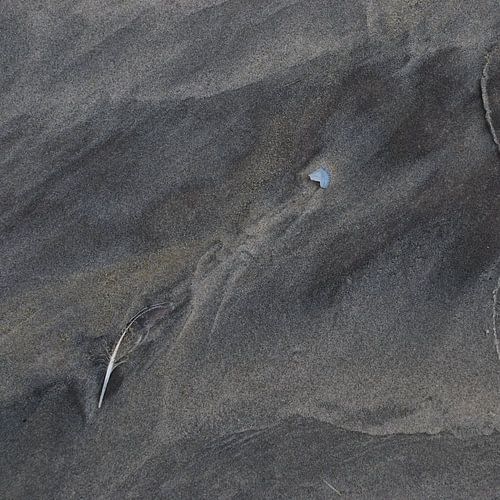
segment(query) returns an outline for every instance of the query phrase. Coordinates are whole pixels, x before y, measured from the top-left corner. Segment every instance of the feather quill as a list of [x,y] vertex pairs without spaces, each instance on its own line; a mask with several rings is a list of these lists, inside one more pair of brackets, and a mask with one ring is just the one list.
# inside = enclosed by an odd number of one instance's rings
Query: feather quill
[[[130,331],[134,323],[145,314],[153,310],[167,307],[169,303],[165,302],[147,307],[138,312],[127,324],[115,346],[111,354],[107,367],[98,403],[98,408],[101,408],[102,404],[110,378],[113,371],[120,363],[119,361],[118,354],[123,341],[125,337]],[[122,357],[131,352],[141,343],[144,337],[141,336],[128,352],[123,355]]]

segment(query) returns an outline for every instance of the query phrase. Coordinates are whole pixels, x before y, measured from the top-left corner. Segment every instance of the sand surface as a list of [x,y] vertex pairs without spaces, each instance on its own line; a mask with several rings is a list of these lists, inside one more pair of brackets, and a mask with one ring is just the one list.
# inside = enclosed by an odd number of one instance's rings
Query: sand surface
[[[0,335],[0,497],[12,499],[197,499],[230,498],[247,499],[408,498],[500,498],[500,297],[496,300],[500,274],[500,13],[498,0],[319,0],[35,1],[5,0],[0,10]],[[127,359],[113,373],[100,410],[98,400],[109,354],[127,323],[140,309],[163,303],[140,317],[126,341]],[[331,171],[331,185],[323,190],[307,176],[320,165]]]

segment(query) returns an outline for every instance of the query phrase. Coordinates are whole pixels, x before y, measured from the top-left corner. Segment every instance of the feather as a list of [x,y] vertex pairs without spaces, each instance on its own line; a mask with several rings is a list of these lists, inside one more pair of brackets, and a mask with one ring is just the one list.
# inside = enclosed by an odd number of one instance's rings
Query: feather
[[111,354],[107,367],[98,403],[98,408],[101,408],[108,384],[113,370],[123,362],[123,357],[131,352],[144,340],[145,336],[141,335],[131,347],[124,353],[118,356],[121,346],[126,336],[130,331],[135,322],[147,313],[153,310],[167,307],[169,303],[165,302],[147,307],[138,312],[127,324],[116,344]]

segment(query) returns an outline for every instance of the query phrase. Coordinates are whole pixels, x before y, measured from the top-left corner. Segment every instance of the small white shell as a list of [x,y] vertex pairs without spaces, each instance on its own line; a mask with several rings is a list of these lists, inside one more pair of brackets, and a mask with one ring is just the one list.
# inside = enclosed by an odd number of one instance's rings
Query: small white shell
[[309,174],[309,178],[313,181],[319,182],[321,188],[327,188],[330,182],[331,178],[330,172],[325,169],[325,168],[322,167]]

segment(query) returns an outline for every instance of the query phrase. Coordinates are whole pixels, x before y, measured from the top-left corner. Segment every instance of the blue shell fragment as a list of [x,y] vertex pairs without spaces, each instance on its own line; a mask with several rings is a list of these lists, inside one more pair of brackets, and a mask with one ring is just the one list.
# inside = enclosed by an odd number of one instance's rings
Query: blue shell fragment
[[325,168],[322,167],[309,174],[309,178],[313,181],[319,182],[321,188],[327,188],[330,182],[331,178],[330,172],[325,169]]

